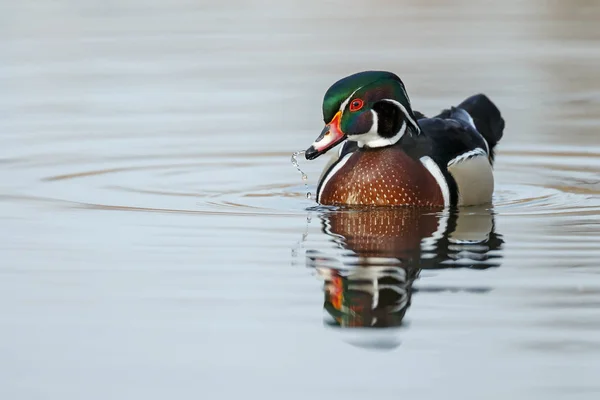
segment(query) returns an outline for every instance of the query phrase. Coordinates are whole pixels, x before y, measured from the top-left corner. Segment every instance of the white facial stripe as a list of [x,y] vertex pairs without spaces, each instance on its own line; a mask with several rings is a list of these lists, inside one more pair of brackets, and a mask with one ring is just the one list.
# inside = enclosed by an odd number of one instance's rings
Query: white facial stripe
[[355,152],[351,152],[351,153],[346,154],[329,172],[324,178],[317,196],[317,201],[319,201],[325,188],[329,181],[345,164],[354,153]]
[[423,164],[435,179],[440,187],[444,201],[444,206],[447,207],[450,205],[450,194],[448,185],[438,165],[428,156],[425,156],[420,158],[421,163]]
[[408,95],[406,91],[405,87],[403,83],[401,83],[400,86],[405,98],[406,98],[409,104],[410,105],[411,105],[409,96]]
[[341,104],[339,110],[343,112],[345,108],[350,100],[358,90],[362,89],[363,86],[361,86],[351,93]]
[[405,116],[417,131],[417,133],[420,133],[420,128],[418,124],[416,122],[409,114],[407,110],[402,104],[395,100],[389,99],[385,99],[381,101],[387,101],[394,104],[399,108],[400,108],[403,113]]
[[[403,121],[402,125],[398,133],[391,138],[383,138],[377,133],[378,125],[378,118],[377,113],[373,110],[371,110],[373,121],[371,128],[368,132],[358,135],[348,135],[348,140],[356,141],[359,147],[367,146],[372,148],[389,146],[398,142],[406,132],[407,126],[406,121]],[[403,113],[406,119],[411,123],[418,133],[420,133],[420,128],[414,119],[410,115],[407,110],[402,104],[395,100],[389,99],[384,99],[381,101],[387,101],[397,106]],[[340,111],[343,111],[356,92],[362,88],[362,86],[351,93],[340,106]]]
[[376,134],[378,131],[378,113],[373,110],[371,110],[372,117],[373,121],[370,131],[374,131]]

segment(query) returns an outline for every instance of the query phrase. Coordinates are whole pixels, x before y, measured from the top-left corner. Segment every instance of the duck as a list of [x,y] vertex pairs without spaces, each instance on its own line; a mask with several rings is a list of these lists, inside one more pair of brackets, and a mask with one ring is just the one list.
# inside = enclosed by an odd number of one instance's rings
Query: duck
[[386,71],[363,71],[342,78],[329,87],[323,98],[322,110],[325,126],[317,138],[304,153],[306,160],[314,160],[339,145],[337,153],[333,155],[323,170],[317,184],[316,203],[326,206],[390,206],[453,207],[483,205],[492,202],[494,187],[493,167],[496,147],[503,135],[505,122],[497,106],[483,93],[472,95],[456,106],[451,106],[431,118],[413,109],[403,81],[394,73]]

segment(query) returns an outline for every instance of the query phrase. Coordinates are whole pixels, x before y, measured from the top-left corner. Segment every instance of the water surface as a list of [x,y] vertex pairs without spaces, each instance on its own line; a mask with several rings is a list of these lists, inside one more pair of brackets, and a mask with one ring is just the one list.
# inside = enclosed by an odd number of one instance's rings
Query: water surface
[[[227,399],[248,395],[271,399],[411,397],[427,399],[448,397],[499,399],[595,399],[600,393],[600,150],[599,7],[594,1],[509,1],[501,2],[387,1],[303,2],[295,5],[266,2],[76,2],[63,0],[51,2],[0,2],[0,300],[0,397],[8,399],[77,399],[193,397]],[[306,148],[321,131],[320,101],[327,87],[342,76],[364,69],[388,69],[403,77],[415,108],[430,115],[477,92],[485,92],[499,105],[508,124],[497,154],[494,206],[464,209],[453,215],[440,210],[356,212],[326,210],[305,197],[304,182],[289,161],[291,152]],[[301,164],[312,192],[327,157]]]

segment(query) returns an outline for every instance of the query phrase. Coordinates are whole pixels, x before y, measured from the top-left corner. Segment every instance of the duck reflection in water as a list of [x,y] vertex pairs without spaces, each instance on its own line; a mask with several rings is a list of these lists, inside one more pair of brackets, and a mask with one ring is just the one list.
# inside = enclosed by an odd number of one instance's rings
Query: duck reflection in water
[[[331,256],[319,250],[307,250],[306,257],[307,266],[314,269],[324,281],[324,309],[329,317],[326,325],[339,328],[387,328],[400,327],[412,300],[413,284],[422,269],[459,268],[485,269],[499,266],[503,241],[500,235],[495,232],[493,211],[485,208],[471,208],[458,212],[444,213],[436,209],[395,208],[328,212],[320,215],[323,232],[330,236],[336,247],[342,250],[342,256]],[[366,335],[378,330],[362,330]],[[385,347],[395,347],[397,343],[390,346],[380,343]],[[372,343],[366,346],[382,347]]]

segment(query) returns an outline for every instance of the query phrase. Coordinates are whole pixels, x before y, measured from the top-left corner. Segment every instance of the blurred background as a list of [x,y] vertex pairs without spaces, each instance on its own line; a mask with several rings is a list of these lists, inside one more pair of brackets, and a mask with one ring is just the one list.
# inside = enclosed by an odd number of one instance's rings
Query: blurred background
[[[0,0],[0,397],[6,399],[77,399],[194,397],[224,399],[252,396],[293,399],[398,397],[431,399],[445,396],[494,399],[595,399],[600,393],[600,273],[600,108],[600,3],[594,0],[418,1],[138,1]],[[498,149],[494,207],[466,210],[443,231],[443,240],[426,241],[448,216],[380,215],[358,216],[316,208],[289,156],[308,147],[322,129],[321,100],[328,86],[346,75],[371,68],[393,71],[404,80],[414,109],[431,115],[479,91],[487,94],[501,109],[507,125]],[[324,156],[313,162],[299,159],[312,192],[326,160]],[[403,262],[392,267],[369,264],[366,254]],[[368,308],[368,313],[350,315],[342,310],[346,300]],[[388,228],[404,222],[410,226],[399,236]],[[357,279],[366,297],[356,296],[351,286]],[[412,229],[425,217],[427,229]]]

